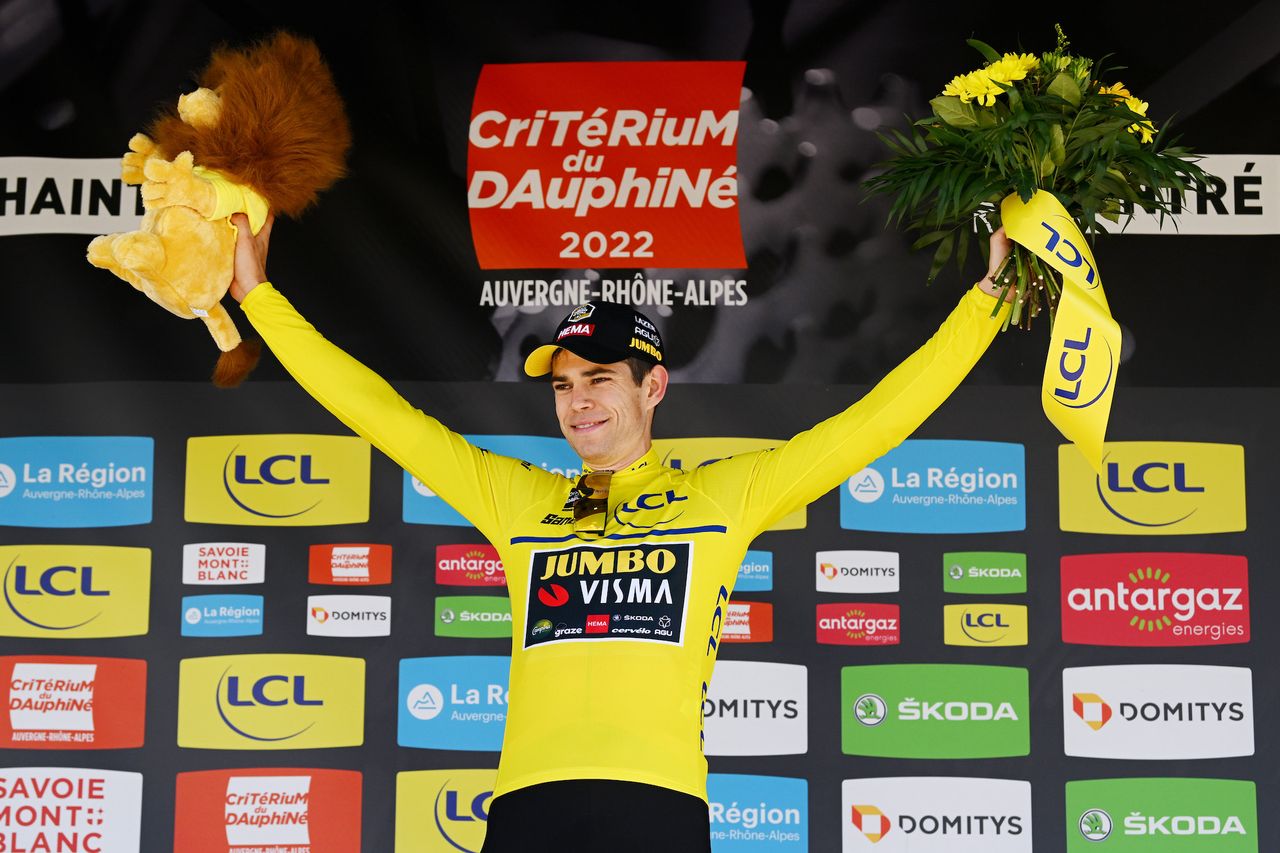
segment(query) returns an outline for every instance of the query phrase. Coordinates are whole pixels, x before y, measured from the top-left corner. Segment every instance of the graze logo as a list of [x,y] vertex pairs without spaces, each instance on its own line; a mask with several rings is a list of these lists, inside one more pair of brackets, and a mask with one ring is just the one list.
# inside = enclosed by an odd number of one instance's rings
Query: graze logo
[[307,600],[307,634],[315,636],[342,637],[364,637],[389,636],[391,632],[391,597],[371,595],[330,595],[326,596],[309,596]]
[[495,547],[487,544],[449,544],[436,546],[435,580],[437,584],[460,586],[471,586],[490,587],[507,585],[503,563]]
[[1255,783],[1248,781],[1189,778],[1129,778],[1117,779],[1070,781],[1066,783],[1066,832],[1068,853],[1111,849],[1123,853],[1163,853],[1174,850],[1204,853],[1258,853],[1260,848],[1257,827],[1257,800]]
[[361,439],[347,436],[278,434],[262,435],[196,437],[188,439],[185,519],[190,522],[263,526],[300,526],[357,523],[369,520],[370,446]]
[[392,567],[392,546],[384,544],[328,544],[310,546],[308,565],[309,581],[314,584],[337,585],[383,585],[391,583]]
[[748,592],[771,591],[773,587],[773,554],[769,551],[748,550],[739,569],[735,583],[733,588],[735,592]]
[[[663,464],[669,467],[690,472],[733,456],[774,449],[784,444],[778,440],[759,438],[727,437],[693,437],[676,439],[658,439],[653,442],[653,447],[661,458]],[[774,522],[767,530],[789,530],[805,528],[807,523],[807,511],[805,507],[801,507]]]
[[489,810],[496,781],[496,770],[454,769],[401,772],[396,775],[396,811],[395,850],[438,851],[445,853],[479,853],[484,843]]
[[24,234],[99,234],[136,230],[145,211],[138,187],[125,184],[122,178],[119,158],[0,157],[0,236]]
[[827,644],[868,646],[873,645],[898,645],[901,639],[900,610],[898,605],[867,603],[853,604],[817,604],[817,642]]
[[10,767],[0,769],[0,839],[9,853],[54,853],[58,851],[80,851],[110,853],[137,853],[140,848],[141,803],[143,777],[141,773],[61,767],[54,768]]
[[1064,642],[1107,646],[1179,646],[1242,643],[1250,640],[1250,615],[1247,559],[1241,556],[1185,553],[1118,553],[1062,557],[1061,564],[1061,590],[1062,634]]
[[189,853],[246,853],[271,850],[275,853],[360,853],[362,777],[358,771],[318,769],[273,768],[242,769],[187,772],[177,774],[175,804],[174,849]]
[[761,602],[730,601],[726,606],[720,634],[720,642],[733,642],[750,643],[773,642],[773,609],[772,604]]
[[144,737],[146,678],[146,661],[130,659],[42,656],[0,657],[0,676],[7,716],[0,717],[0,747],[28,749],[109,749],[141,747]]
[[[531,468],[538,468],[573,480],[581,475],[581,460],[564,439],[541,436],[477,434],[463,436],[472,445],[494,454],[525,461]],[[403,476],[402,497],[403,501],[402,518],[405,523],[471,527],[472,523],[449,505],[446,500],[427,487],[406,471]]]
[[152,519],[154,439],[147,437],[58,437],[0,437],[0,525],[48,528],[84,528],[148,524]]
[[[535,551],[531,556],[524,648],[558,642],[629,641],[683,644],[690,570],[693,548],[692,542],[663,542],[659,544],[638,543],[632,546],[610,547],[585,546],[553,551]],[[546,631],[539,623],[550,622],[555,627]]]
[[187,596],[182,599],[181,614],[181,635],[202,637],[249,636],[262,634],[264,618],[263,596],[257,595],[208,595],[204,596]]
[[1064,751],[1069,756],[1117,759],[1194,759],[1253,755],[1254,749],[1254,714],[1251,671],[1246,668],[1186,665],[1123,665],[1064,669],[1063,678]]
[[970,646],[1017,646],[1026,645],[1028,641],[1028,613],[1026,605],[1015,605],[991,603],[976,603],[959,605],[945,605],[944,610],[944,641],[945,645]]
[[592,267],[742,268],[746,265],[738,219],[736,149],[739,101],[745,62],[596,62],[485,65],[477,84],[468,137],[468,204],[477,258],[481,269]]
[[861,851],[916,853],[1030,853],[1032,846],[1031,787],[1027,781],[958,777],[888,777],[844,780],[841,786],[841,805],[845,817],[842,840],[844,852]]
[[1022,668],[991,666],[920,664],[843,667],[841,673],[842,721],[842,747],[844,754],[907,758],[969,758],[1029,755],[1028,672]]
[[807,729],[808,711],[807,668],[801,665],[738,661],[720,661],[703,699],[704,737],[704,754],[709,755],[769,755],[802,754],[808,751]]
[[230,585],[263,583],[265,575],[265,544],[229,543],[198,543],[183,545],[183,583],[195,585]]
[[982,595],[1020,594],[1027,592],[1027,562],[1025,553],[1007,552],[949,552],[943,554],[943,588],[946,593]]
[[505,656],[458,656],[402,659],[399,671],[399,701],[397,743],[401,746],[434,749],[472,750],[497,750],[501,748],[507,709],[510,659]]
[[509,599],[504,596],[440,596],[436,598],[435,611],[435,632],[436,636],[508,638],[512,636],[512,618]]
[[753,853],[757,851],[808,851],[808,784],[805,779],[768,776],[710,773],[707,778],[708,805],[713,849],[718,853]]
[[1243,447],[1239,445],[1165,442],[1109,442],[1104,446],[1103,473],[1096,473],[1072,445],[1059,446],[1059,494],[1060,528],[1066,531],[1093,533],[1160,535],[1244,531],[1246,523]]
[[1174,216],[1162,216],[1147,212],[1130,202],[1124,203],[1124,215],[1117,224],[1100,223],[1106,230],[1123,234],[1232,234],[1274,234],[1280,232],[1276,216],[1277,192],[1280,187],[1280,157],[1273,154],[1207,154],[1198,163],[1211,175],[1207,184],[1194,183],[1185,194],[1170,190],[1161,191]]
[[1025,456],[1022,444],[945,440],[907,440],[852,477],[840,491],[840,526],[846,529],[914,533],[964,533],[1025,530]]
[[874,593],[897,592],[900,586],[899,555],[895,552],[873,551],[820,551],[815,553],[816,577],[816,589],[821,592],[863,594]]
[[67,545],[26,545],[22,546],[0,546],[0,567],[4,604],[0,611],[0,636],[30,637],[87,638],[141,635],[148,632],[151,551],[143,548]]
[[357,746],[363,742],[365,664],[363,659],[325,656],[256,654],[183,659],[180,665],[178,743],[180,747],[253,750]]

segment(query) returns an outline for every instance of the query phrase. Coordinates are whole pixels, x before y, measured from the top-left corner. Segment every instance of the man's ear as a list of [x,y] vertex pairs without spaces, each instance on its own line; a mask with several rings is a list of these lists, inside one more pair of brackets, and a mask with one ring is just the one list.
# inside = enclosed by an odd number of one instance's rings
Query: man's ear
[[645,377],[642,387],[644,388],[646,408],[654,408],[665,396],[669,382],[669,372],[661,365],[655,365]]

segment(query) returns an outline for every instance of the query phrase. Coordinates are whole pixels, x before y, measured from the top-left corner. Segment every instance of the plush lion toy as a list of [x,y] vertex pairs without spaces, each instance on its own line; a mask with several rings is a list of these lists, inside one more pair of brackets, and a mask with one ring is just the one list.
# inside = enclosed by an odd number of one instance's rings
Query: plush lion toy
[[124,182],[140,185],[146,211],[138,231],[99,236],[88,246],[89,263],[111,271],[178,317],[203,319],[222,353],[212,379],[219,388],[238,385],[256,365],[260,344],[242,340],[229,314],[219,303],[232,281],[236,230],[228,218],[239,211],[246,214],[256,235],[270,212],[295,217],[314,202],[318,194],[343,175],[350,134],[341,98],[314,42],[286,33],[280,33],[245,50],[218,49],[200,78],[200,88],[179,98],[176,112],[160,116],[144,134],[134,135],[121,165]]

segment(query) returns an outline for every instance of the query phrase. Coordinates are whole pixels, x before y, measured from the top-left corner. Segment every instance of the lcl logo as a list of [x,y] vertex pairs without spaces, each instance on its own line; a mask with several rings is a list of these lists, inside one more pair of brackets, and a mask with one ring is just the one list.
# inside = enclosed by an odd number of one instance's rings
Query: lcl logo
[[[328,484],[331,480],[314,476],[312,472],[313,459],[311,454],[302,454],[297,456],[286,454],[279,454],[266,457],[257,465],[257,478],[248,475],[248,457],[242,454],[233,454],[234,464],[234,480],[237,484],[254,485],[269,484],[273,485],[312,484]],[[283,463],[291,463],[295,468],[280,467],[282,471],[287,471],[291,476],[282,476],[276,468]],[[292,476],[295,469],[298,476]]]
[[72,596],[78,593],[85,596],[110,596],[110,590],[94,588],[93,566],[52,566],[40,572],[34,589],[28,585],[28,567],[24,565],[16,565],[12,567],[13,591],[15,595],[34,596],[46,595],[59,596]]
[[[226,687],[227,703],[231,706],[249,707],[256,706],[279,707],[292,703],[299,706],[323,706],[325,701],[306,698],[306,675],[291,676],[275,674],[260,677],[254,681],[249,694],[250,698],[244,699],[240,697],[240,676],[227,676],[225,681]],[[268,694],[268,687],[274,684],[286,685],[283,691],[273,689],[274,697]]]
[[[1131,476],[1123,483],[1120,463],[1111,462],[1106,464],[1107,476],[1107,487],[1110,491],[1119,493],[1140,491],[1151,493],[1162,493],[1170,490],[1187,493],[1205,492],[1204,487],[1188,484],[1185,462],[1147,462],[1134,467]],[[1151,472],[1172,472],[1172,485],[1167,475],[1157,477]]]

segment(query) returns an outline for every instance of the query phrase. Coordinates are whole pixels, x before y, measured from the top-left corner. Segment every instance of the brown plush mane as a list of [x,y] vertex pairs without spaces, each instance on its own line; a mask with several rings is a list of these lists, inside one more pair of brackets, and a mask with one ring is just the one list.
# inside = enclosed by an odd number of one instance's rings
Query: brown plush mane
[[192,151],[196,165],[219,171],[237,183],[246,184],[266,198],[273,212],[295,217],[316,200],[317,195],[345,174],[345,156],[351,140],[342,100],[315,43],[284,32],[244,50],[219,49],[199,79],[202,87],[216,90],[222,100],[217,126],[201,129],[183,123],[174,110],[154,122],[148,132],[166,159],[172,159],[183,151]]

